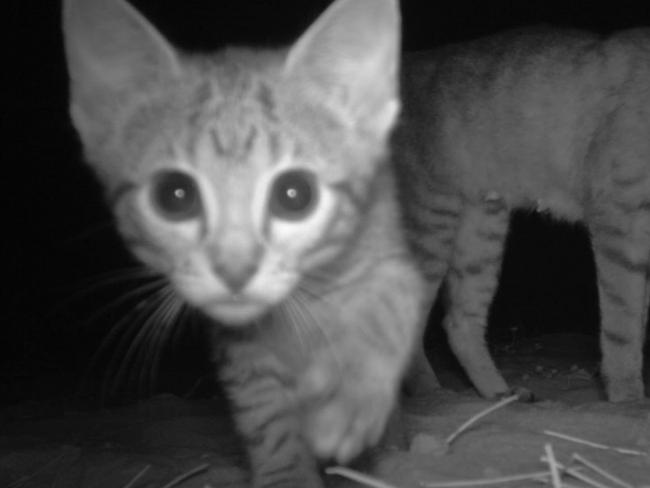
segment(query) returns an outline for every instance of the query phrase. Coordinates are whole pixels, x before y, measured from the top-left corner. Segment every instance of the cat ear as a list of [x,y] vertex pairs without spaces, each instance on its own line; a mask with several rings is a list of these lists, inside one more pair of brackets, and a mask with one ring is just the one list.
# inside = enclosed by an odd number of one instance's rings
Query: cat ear
[[64,0],[63,17],[63,28],[65,40],[66,55],[72,80],[79,83],[101,84],[109,88],[120,89],[123,85],[159,77],[168,77],[174,74],[178,68],[176,56],[173,49],[143,16],[124,0]]
[[396,0],[337,0],[322,14],[290,49],[285,66],[286,74],[317,88],[326,101],[342,111],[354,123],[359,123],[383,137],[392,126],[399,110],[398,79],[400,44],[400,17]]
[[118,93],[126,89],[142,89],[155,82],[172,78],[178,71],[178,60],[174,50],[145,18],[124,0],[63,0],[63,28],[66,56],[71,83],[71,92],[73,118],[82,116],[81,112],[92,108],[85,106],[98,95],[104,96]]

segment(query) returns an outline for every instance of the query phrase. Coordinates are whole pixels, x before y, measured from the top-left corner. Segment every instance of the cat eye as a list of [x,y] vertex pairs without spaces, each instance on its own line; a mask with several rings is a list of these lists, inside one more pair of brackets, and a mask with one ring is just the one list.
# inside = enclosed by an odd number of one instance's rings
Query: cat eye
[[154,179],[151,191],[151,199],[154,207],[159,214],[164,218],[171,221],[178,221],[189,220],[197,217],[201,212],[201,201],[199,189],[194,179],[189,175],[183,172],[177,171],[164,171],[157,175]]
[[303,170],[290,170],[278,175],[272,185],[270,196],[269,209],[272,215],[283,220],[298,220],[306,218],[314,208],[318,200],[318,188],[315,175],[313,173]]

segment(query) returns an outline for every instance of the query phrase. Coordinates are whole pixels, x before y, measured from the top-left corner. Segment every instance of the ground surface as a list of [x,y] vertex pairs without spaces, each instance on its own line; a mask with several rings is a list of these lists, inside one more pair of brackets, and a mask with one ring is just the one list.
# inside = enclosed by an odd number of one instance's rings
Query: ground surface
[[[409,450],[378,450],[356,468],[369,472],[396,487],[411,488],[434,482],[478,479],[535,472],[547,468],[541,460],[545,445],[549,442],[558,461],[568,464],[575,452],[636,488],[650,486],[650,400],[633,404],[613,405],[605,403],[594,372],[596,368],[593,341],[586,337],[566,334],[547,336],[495,351],[502,370],[511,384],[530,388],[543,400],[533,404],[511,404],[483,418],[458,437],[447,450],[443,440],[468,418],[490,405],[476,396],[453,370],[440,369],[439,375],[446,389],[434,395],[408,401],[405,406],[406,426],[413,440]],[[163,394],[135,405],[110,410],[84,411],[42,403],[18,404],[0,411],[0,487],[23,488],[51,487],[62,488],[219,488],[245,486],[240,451],[224,410],[215,400],[189,400]],[[629,454],[600,449],[548,436],[543,430],[553,431],[609,446],[627,448],[638,454]],[[327,486],[336,487],[362,486],[330,475]],[[613,487],[625,486],[603,478],[584,468],[583,473],[600,481],[602,486]],[[544,486],[531,480],[495,486]],[[565,478],[573,486],[590,486],[574,479]]]

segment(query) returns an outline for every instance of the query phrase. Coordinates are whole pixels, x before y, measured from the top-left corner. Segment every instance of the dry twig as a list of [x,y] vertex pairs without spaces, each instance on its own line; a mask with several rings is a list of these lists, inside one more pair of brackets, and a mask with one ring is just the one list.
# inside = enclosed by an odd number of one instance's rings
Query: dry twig
[[426,488],[452,488],[475,487],[495,485],[500,485],[506,483],[531,480],[529,481],[546,481],[550,475],[549,471],[541,471],[524,474],[472,480],[461,480],[446,482],[424,482],[420,485]]
[[124,488],[132,488],[135,484],[151,467],[151,465],[147,465],[138,473],[137,473],[135,477],[124,486]]
[[189,471],[185,473],[178,476],[162,487],[163,488],[172,488],[178,485],[189,478],[208,469],[210,465],[206,463],[196,467]]
[[[568,475],[594,488],[611,488],[586,475],[582,473],[580,468],[575,468],[564,466],[561,462],[554,461],[558,468]],[[541,461],[547,462],[549,457],[543,456]]]
[[634,488],[633,486],[601,468],[594,463],[588,460],[582,456],[576,453],[573,454],[573,459],[589,468],[603,477],[616,484],[624,488]]
[[501,408],[513,402],[518,400],[518,395],[513,395],[499,402],[480,412],[472,417],[464,423],[446,439],[447,445],[451,445],[452,442],[463,432],[480,419],[496,410]]
[[67,454],[65,450],[63,451],[36,470],[28,475],[22,477],[12,482],[7,488],[15,488],[19,487],[23,485],[35,477],[42,472],[49,468],[53,466],[65,458]]
[[549,468],[553,485],[554,488],[562,488],[562,483],[560,477],[559,468],[558,470],[559,465],[555,458],[554,452],[550,443],[546,443],[544,447],[546,455],[544,460],[546,461],[549,466]]
[[575,437],[553,431],[548,430],[544,430],[543,433],[547,435],[565,440],[599,449],[610,450],[615,451],[619,453],[632,455],[643,456],[648,456],[649,454],[645,452],[627,448],[610,446],[589,441]]
[[325,469],[326,474],[331,475],[337,475],[373,488],[397,488],[392,485],[386,483],[380,480],[370,476],[348,468],[340,466],[336,466],[332,467],[329,467]]

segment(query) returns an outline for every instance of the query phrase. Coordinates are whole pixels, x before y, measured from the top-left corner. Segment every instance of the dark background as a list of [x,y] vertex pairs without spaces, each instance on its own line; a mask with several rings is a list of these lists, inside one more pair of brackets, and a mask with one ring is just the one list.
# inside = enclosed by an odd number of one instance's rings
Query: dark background
[[[67,116],[67,86],[59,22],[59,1],[12,0],[3,6],[3,32],[7,33],[2,72],[2,172],[0,177],[1,219],[2,305],[0,312],[0,403],[65,396],[76,389],[77,381],[89,368],[90,360],[108,326],[120,320],[133,303],[128,301],[121,307],[104,307],[128,291],[122,283],[93,286],[105,273],[131,264],[111,226],[111,219],[101,201],[99,188],[80,160],[79,145]],[[547,218],[517,214],[505,261],[502,285],[491,315],[495,331],[508,335],[514,326],[523,335],[562,331],[594,332],[597,324],[594,273],[586,234],[578,226],[553,226]],[[406,49],[420,49],[492,33],[505,28],[539,23],[586,28],[605,33],[615,29],[650,24],[650,8],[647,2],[534,1],[402,0],[404,43]],[[172,42],[186,49],[210,50],[228,43],[270,45],[289,43],[329,4],[329,0],[140,0],[134,2]],[[175,340],[175,347],[163,363],[161,390],[185,391],[207,370],[200,332],[190,327]],[[107,364],[100,362],[96,369],[101,372]]]

